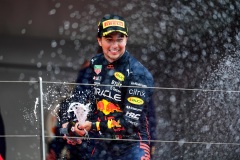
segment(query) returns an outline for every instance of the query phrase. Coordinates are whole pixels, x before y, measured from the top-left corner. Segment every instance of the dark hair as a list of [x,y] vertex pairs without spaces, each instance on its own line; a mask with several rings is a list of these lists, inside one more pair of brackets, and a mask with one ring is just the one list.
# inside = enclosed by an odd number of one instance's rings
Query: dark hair
[[99,44],[97,51],[97,53],[103,53],[103,50],[101,46]]

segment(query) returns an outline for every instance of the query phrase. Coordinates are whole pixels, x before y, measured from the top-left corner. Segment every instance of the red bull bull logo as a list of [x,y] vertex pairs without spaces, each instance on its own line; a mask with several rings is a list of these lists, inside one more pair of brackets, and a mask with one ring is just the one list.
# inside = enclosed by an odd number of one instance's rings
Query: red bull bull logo
[[106,115],[109,115],[111,113],[118,112],[122,112],[122,111],[119,106],[116,105],[112,103],[107,101],[108,100],[103,99],[103,100],[98,102],[97,105],[97,109],[102,112]]

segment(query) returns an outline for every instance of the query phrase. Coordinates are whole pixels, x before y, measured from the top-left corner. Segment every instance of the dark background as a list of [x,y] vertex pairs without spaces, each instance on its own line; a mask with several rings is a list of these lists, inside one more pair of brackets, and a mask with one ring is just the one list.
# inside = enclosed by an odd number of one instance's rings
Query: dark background
[[[35,101],[39,94],[38,77],[42,77],[45,82],[74,82],[77,72],[84,61],[96,53],[97,45],[96,40],[97,24],[101,17],[107,13],[115,13],[124,17],[129,24],[129,39],[127,49],[150,70],[154,77],[156,87],[154,96],[156,121],[157,150],[153,159],[240,159],[239,137],[240,129],[239,89],[240,57],[240,2],[224,0],[215,1],[199,0],[195,2],[181,1],[160,1],[156,0],[144,1],[131,0],[133,1],[73,0],[29,1],[0,0],[0,91],[1,111],[5,127],[5,133],[7,137],[7,159],[39,159],[41,153],[39,138],[30,136],[21,137],[18,135],[39,135],[39,119],[36,120],[33,113]],[[45,85],[46,131],[48,135],[52,124],[49,120],[52,108],[47,106],[56,102],[50,102],[51,96],[62,96],[61,88],[65,86],[58,86],[47,83]],[[34,81],[31,83],[13,83],[4,81]]]

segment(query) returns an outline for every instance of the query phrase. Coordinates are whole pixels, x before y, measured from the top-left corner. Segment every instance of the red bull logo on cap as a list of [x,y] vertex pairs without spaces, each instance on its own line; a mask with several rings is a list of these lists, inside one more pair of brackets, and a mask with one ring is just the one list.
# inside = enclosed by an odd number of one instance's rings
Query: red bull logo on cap
[[140,98],[136,97],[129,97],[127,100],[131,103],[137,105],[141,105],[145,102]]

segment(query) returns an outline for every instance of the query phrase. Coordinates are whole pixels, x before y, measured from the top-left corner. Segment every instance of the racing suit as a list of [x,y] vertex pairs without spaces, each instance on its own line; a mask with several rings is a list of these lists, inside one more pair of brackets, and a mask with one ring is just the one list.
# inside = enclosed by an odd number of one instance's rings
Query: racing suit
[[[150,136],[148,128],[148,105],[153,92],[153,78],[149,71],[139,62],[129,54],[126,50],[125,53],[116,61],[109,63],[105,58],[103,54],[99,54],[92,58],[90,66],[83,78],[84,83],[92,84],[94,85],[80,86],[82,85],[77,86],[73,95],[71,101],[83,102],[90,99],[93,104],[92,107],[92,111],[88,120],[92,122],[92,132],[100,132],[99,136],[102,138],[107,138],[114,139],[116,140],[102,140],[97,143],[95,153],[95,157],[98,159],[107,159],[106,156],[121,157],[124,155],[129,155],[129,151],[136,146],[146,151],[147,154],[140,155],[150,160],[149,149],[149,142]],[[120,139],[130,139],[124,141]],[[141,140],[139,141],[130,141],[133,140]],[[66,116],[64,120],[68,120]],[[130,157],[127,159],[131,159],[134,157]],[[132,154],[135,151],[131,151]]]

